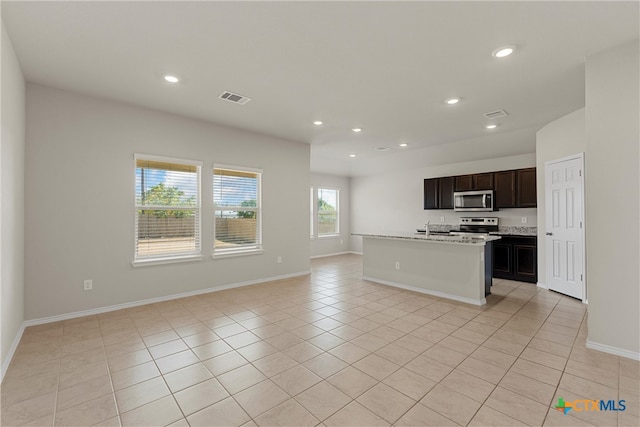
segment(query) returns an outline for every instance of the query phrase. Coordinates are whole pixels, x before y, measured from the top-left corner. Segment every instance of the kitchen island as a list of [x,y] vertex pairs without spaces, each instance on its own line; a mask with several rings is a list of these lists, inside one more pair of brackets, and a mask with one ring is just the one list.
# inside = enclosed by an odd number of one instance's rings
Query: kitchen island
[[476,305],[486,305],[485,296],[489,294],[492,278],[492,241],[499,240],[500,236],[474,237],[466,236],[428,235],[417,233],[352,233],[363,238],[363,279],[392,286]]

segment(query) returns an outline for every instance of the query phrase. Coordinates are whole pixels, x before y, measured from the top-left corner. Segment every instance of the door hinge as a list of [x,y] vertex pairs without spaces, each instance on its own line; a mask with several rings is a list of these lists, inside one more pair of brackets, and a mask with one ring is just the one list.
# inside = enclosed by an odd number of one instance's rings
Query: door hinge
[[579,176],[582,176],[582,170],[579,170]]
[[583,225],[582,221],[580,221],[580,227],[582,230]]
[[580,281],[583,282],[583,274],[581,274],[581,278]]

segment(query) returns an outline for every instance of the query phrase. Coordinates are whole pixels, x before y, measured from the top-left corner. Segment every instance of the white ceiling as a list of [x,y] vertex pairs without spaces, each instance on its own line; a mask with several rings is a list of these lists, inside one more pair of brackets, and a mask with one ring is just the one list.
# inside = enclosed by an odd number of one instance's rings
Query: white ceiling
[[[2,2],[2,16],[28,81],[233,126],[311,144],[312,171],[354,176],[375,173],[383,165],[416,157],[445,143],[460,147],[460,141],[478,141],[475,150],[460,150],[460,161],[534,152],[536,130],[552,120],[584,106],[584,57],[639,37],[639,2],[453,2],[239,2],[113,2]],[[499,127],[488,138],[483,113],[504,108],[510,116],[497,120]],[[227,89],[253,99],[243,107],[218,99],[218,95]],[[516,54],[500,60],[491,57],[492,51],[503,45],[517,45]],[[172,86],[161,79],[166,72],[181,77],[181,83]],[[463,99],[457,106],[445,105],[444,99],[456,95]],[[393,149],[383,153],[374,149],[382,145]],[[397,144],[404,140],[410,147],[401,150]],[[326,122],[322,127],[313,126],[314,119]],[[353,134],[352,127],[363,127],[361,134]]]

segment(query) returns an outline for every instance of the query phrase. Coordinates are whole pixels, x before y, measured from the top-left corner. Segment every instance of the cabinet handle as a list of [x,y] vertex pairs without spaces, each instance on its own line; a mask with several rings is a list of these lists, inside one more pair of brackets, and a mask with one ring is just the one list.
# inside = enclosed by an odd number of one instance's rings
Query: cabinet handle
[[548,236],[552,236],[554,234],[551,232],[546,232],[545,234]]

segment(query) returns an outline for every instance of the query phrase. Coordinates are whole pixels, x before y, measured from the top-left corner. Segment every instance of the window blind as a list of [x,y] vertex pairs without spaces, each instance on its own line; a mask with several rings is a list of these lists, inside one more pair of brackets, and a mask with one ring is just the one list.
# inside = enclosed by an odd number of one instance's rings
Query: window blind
[[198,162],[193,162],[136,155],[135,208],[135,260],[177,257],[200,254],[200,198],[199,194],[200,166]]
[[261,225],[261,172],[256,170],[250,170],[242,168],[214,166],[213,187],[213,196],[215,216],[214,233],[214,254],[227,252],[259,250],[262,244]]

